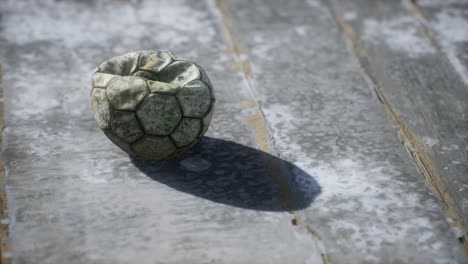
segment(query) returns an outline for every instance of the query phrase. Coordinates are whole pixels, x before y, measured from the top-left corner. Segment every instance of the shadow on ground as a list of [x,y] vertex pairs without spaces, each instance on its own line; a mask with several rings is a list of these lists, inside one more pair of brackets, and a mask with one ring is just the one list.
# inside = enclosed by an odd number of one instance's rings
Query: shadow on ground
[[[133,164],[141,171],[156,181],[160,182],[180,191],[185,192],[215,202],[248,209],[267,211],[278,211],[299,210],[308,207],[320,193],[321,189],[316,180],[298,167],[291,163],[273,156],[261,151],[232,142],[219,139],[204,137],[201,141],[179,157],[170,160],[158,161],[144,161],[132,157]],[[285,204],[284,198],[278,198],[284,194],[283,190],[287,185],[292,203]],[[280,185],[274,179],[279,175],[282,180]]]

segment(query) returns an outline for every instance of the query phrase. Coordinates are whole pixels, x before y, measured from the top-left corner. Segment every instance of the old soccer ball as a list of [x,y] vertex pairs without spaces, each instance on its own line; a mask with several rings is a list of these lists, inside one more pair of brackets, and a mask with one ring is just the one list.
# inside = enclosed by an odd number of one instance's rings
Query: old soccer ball
[[97,124],[111,141],[128,153],[142,159],[164,159],[173,157],[183,152],[192,146],[204,135],[208,128],[211,120],[215,101],[212,85],[204,70],[196,64],[166,51],[149,51],[133,52],[107,60],[95,70],[92,79],[91,101]]

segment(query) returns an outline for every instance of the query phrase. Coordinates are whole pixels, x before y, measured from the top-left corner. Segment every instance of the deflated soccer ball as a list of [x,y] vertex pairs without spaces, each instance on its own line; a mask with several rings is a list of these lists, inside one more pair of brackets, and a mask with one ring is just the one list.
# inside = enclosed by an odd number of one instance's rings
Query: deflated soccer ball
[[111,141],[128,153],[142,159],[163,159],[173,157],[185,151],[193,145],[204,135],[208,128],[211,120],[215,100],[212,85],[205,72],[201,67],[192,62],[165,51],[149,51],[132,52],[108,60],[101,64],[95,71],[92,78],[92,85],[91,100],[97,124]]

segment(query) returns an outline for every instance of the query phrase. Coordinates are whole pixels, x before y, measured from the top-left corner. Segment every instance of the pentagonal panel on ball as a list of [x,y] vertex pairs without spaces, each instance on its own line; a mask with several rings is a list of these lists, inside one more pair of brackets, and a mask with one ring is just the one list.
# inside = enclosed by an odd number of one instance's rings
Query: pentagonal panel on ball
[[201,121],[200,119],[190,118],[183,118],[176,129],[175,130],[171,135],[171,137],[176,145],[179,147],[183,147],[188,145],[194,141],[197,137],[199,134],[201,127]]
[[149,94],[148,90],[146,86],[146,81],[143,79],[135,77],[127,76],[122,77],[118,76],[111,81],[108,85],[107,89],[107,95],[110,102],[114,109],[119,110],[130,110],[134,111],[139,103],[145,96]]
[[175,97],[171,95],[159,94],[152,94],[143,100],[141,106],[137,110],[137,115],[143,128],[146,133],[156,135],[168,135],[172,131],[173,131],[179,122],[182,116],[178,103]]
[[172,142],[169,137],[166,136],[162,137],[145,135],[145,136],[133,144],[132,143],[132,148],[138,157],[145,159],[163,159],[172,156],[176,152],[177,148]]
[[191,82],[183,87],[181,87],[177,95],[183,111],[183,115],[187,117],[193,117],[200,118],[204,116],[210,108],[212,100],[211,95],[210,89],[205,83],[197,80]]
[[112,129],[116,135],[126,142],[131,143],[135,141],[139,138],[144,134],[142,130],[136,117],[134,112],[118,111],[114,111],[112,115],[112,120],[111,125]]

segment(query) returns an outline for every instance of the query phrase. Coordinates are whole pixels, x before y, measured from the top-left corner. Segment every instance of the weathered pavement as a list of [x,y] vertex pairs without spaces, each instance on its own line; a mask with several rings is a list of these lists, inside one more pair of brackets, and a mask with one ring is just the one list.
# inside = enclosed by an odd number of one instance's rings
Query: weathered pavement
[[[336,13],[337,3],[328,4],[318,1],[150,1],[99,1],[67,2],[2,0],[1,4],[0,51],[5,101],[3,143],[8,209],[9,237],[11,252],[2,252],[18,263],[463,263],[468,260],[458,239],[461,227],[451,227],[440,204],[400,142],[394,128],[373,90],[372,76],[362,69],[362,60],[353,50]],[[212,123],[205,139],[182,157],[171,161],[149,162],[134,160],[113,145],[95,125],[89,99],[91,71],[102,61],[130,50],[166,49],[187,57],[203,66],[207,71],[215,88],[217,101]],[[344,17],[351,19],[354,13],[344,13]]]

